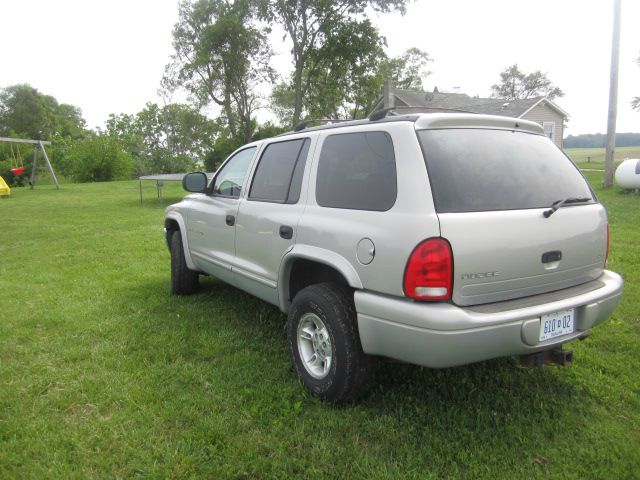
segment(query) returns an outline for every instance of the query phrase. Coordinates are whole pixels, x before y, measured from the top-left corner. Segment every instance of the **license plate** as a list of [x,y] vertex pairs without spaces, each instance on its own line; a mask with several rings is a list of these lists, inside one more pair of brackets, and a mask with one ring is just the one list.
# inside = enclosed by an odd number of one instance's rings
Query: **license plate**
[[541,316],[540,332],[539,337],[539,341],[543,341],[569,334],[574,332],[574,309],[569,309]]

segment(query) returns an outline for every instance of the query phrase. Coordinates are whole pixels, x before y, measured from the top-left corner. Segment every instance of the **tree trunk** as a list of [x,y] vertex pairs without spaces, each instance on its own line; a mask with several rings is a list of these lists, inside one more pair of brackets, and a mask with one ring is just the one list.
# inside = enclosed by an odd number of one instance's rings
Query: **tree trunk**
[[304,61],[299,57],[296,62],[294,76],[294,110],[292,122],[292,128],[296,126],[300,123],[302,111],[302,102],[303,98],[302,83],[303,85],[302,78]]
[[235,120],[235,115],[233,111],[232,106],[231,94],[228,87],[227,89],[226,87],[225,92],[224,109],[228,124],[231,135],[235,137],[237,133],[236,121]]

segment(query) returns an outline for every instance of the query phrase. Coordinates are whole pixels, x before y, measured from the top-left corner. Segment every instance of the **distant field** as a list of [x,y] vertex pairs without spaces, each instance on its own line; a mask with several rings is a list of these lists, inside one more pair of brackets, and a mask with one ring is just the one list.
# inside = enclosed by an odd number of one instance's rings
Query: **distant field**
[[[583,164],[593,164],[593,168],[603,168],[605,157],[605,148],[569,148],[564,150],[576,163]],[[615,150],[615,160],[617,164],[627,158],[640,158],[640,146],[635,146],[633,147],[617,147]],[[580,165],[584,168],[588,168],[587,165]]]

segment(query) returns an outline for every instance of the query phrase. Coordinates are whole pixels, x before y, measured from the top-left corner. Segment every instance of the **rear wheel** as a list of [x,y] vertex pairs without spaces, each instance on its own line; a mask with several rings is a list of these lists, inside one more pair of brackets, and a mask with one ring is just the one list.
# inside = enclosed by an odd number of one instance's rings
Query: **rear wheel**
[[365,354],[362,349],[357,328],[357,320],[351,291],[341,286],[329,282],[310,286],[300,291],[294,299],[288,317],[287,333],[290,352],[295,369],[305,387],[321,398],[336,403],[347,403],[355,401],[369,389],[373,382],[377,358]]
[[186,295],[194,293],[198,286],[198,272],[189,269],[186,262],[181,234],[179,230],[172,233],[170,244],[171,258],[171,293],[175,295]]

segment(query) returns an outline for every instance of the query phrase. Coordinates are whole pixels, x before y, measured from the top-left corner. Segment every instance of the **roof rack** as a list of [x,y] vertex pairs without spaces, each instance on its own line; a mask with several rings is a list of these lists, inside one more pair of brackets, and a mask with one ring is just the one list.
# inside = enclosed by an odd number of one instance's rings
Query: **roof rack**
[[[308,128],[311,123],[325,122],[325,125],[320,125],[313,128],[328,128],[336,124],[346,123],[353,124],[359,124],[369,122],[382,120],[390,116],[396,116],[407,115],[413,113],[428,113],[424,111],[431,111],[463,113],[474,113],[469,111],[459,109],[435,107],[415,106],[399,106],[380,109],[372,113],[367,119],[357,120],[329,119],[311,119],[305,120],[297,124],[293,130],[293,133],[299,132]],[[423,111],[416,111],[416,109],[421,110]],[[280,135],[286,135],[286,133]]]
[[[428,113],[425,111],[436,111],[462,113],[475,113],[473,112],[459,109],[425,106],[399,106],[397,107],[391,107],[380,109],[375,111],[368,117],[369,121],[376,121],[380,120],[384,118],[390,113],[393,115],[398,115],[396,111],[406,110],[410,113]],[[416,111],[416,109],[423,110],[423,112]]]
[[349,120],[331,119],[309,119],[301,122],[296,125],[293,132],[297,132],[305,129],[311,123],[322,122],[326,122],[331,124],[345,122]]
[[[345,126],[353,126],[370,124],[372,122],[367,118],[362,119],[352,120],[333,120],[328,124],[306,127],[302,128],[299,123],[296,129],[291,131],[282,133],[276,136],[282,137],[300,133],[303,131],[312,131],[329,129],[333,129]],[[417,120],[418,116],[410,114],[396,114],[380,119],[380,122],[411,121]]]

